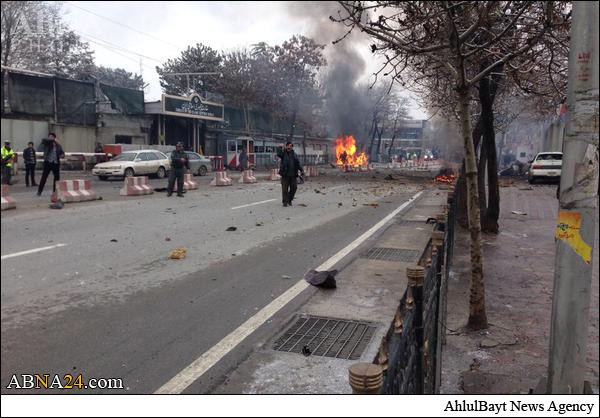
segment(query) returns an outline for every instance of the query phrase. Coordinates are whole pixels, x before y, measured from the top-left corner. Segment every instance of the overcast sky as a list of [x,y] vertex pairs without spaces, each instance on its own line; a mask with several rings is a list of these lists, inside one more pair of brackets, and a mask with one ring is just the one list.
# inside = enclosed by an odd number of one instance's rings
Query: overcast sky
[[[63,8],[66,23],[87,42],[95,53],[95,62],[100,65],[123,68],[131,72],[142,73],[145,82],[149,84],[145,90],[146,101],[159,100],[161,93],[158,77],[154,67],[169,58],[175,58],[189,45],[194,45],[199,42],[218,50],[225,50],[245,47],[263,41],[273,45],[283,42],[295,34],[311,35],[315,19],[301,15],[286,2],[177,2],[77,1],[65,1]],[[366,46],[360,50],[367,63],[366,78],[378,67]],[[421,119],[424,115],[420,110],[413,108],[410,115]],[[335,2],[330,2],[332,15],[337,9]],[[337,29],[332,21],[332,40]],[[328,48],[334,48],[329,42]]]

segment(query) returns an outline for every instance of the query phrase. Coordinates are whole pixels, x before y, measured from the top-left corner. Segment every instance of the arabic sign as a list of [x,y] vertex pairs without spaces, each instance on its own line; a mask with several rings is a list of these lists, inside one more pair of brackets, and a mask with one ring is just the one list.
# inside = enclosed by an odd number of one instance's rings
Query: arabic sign
[[208,120],[223,121],[224,119],[224,108],[223,104],[214,103],[202,100],[199,95],[195,94],[189,97],[184,97],[168,95],[163,95],[163,113],[178,116]]

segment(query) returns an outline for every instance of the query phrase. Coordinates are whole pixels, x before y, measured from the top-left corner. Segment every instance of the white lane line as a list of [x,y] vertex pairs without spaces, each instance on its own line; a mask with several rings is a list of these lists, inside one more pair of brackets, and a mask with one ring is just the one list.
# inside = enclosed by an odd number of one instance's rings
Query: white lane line
[[276,199],[268,199],[270,200],[266,200],[249,204],[238,206],[230,208],[232,210],[248,207],[262,204],[278,200]]
[[[302,279],[289,289],[258,312],[239,327],[224,338],[157,390],[154,394],[179,394],[211,368],[223,357],[231,351],[283,307],[310,285]],[[404,203],[351,243],[315,269],[317,270],[327,270],[371,236],[395,216],[420,196],[424,192],[418,192],[411,199]]]
[[54,248],[66,246],[68,244],[57,244],[51,246],[43,247],[29,250],[1,256],[1,260],[20,256],[38,252],[52,249]]

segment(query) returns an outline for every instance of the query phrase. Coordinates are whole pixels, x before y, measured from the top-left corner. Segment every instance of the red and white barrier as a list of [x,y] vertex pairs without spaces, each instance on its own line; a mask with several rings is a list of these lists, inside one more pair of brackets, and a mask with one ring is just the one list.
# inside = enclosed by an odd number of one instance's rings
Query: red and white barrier
[[305,176],[308,177],[314,177],[318,176],[318,168],[315,166],[309,166],[305,167]]
[[125,177],[124,182],[123,188],[119,191],[121,196],[131,196],[148,195],[154,193],[153,188],[148,185],[148,176],[143,176],[139,177]]
[[269,181],[277,181],[281,179],[281,177],[278,173],[278,169],[275,168],[270,170]]
[[228,177],[225,171],[217,171],[216,170],[214,179],[211,181],[210,185],[213,186],[230,186],[233,184],[232,180]]
[[238,182],[241,183],[245,184],[249,184],[256,183],[257,181],[256,177],[254,177],[253,172],[252,170],[244,170],[242,173]]
[[16,207],[16,203],[12,197],[10,195],[10,189],[9,185],[2,185],[1,188],[1,210],[3,211],[9,209],[15,209]]
[[193,175],[191,174],[184,174],[184,190],[194,190],[198,189],[198,183],[193,180]]
[[92,187],[91,180],[60,180],[56,182],[56,192],[52,194],[51,201],[55,202],[59,200],[65,202],[77,202],[97,200],[98,196],[96,192]]

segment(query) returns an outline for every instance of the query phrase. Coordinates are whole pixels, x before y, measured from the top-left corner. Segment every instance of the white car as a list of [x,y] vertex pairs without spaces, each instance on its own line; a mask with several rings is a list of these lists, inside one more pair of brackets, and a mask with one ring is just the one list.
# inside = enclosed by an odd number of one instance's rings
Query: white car
[[543,152],[537,154],[535,158],[531,162],[528,175],[528,179],[529,183],[533,183],[538,179],[559,180],[561,175],[562,163],[562,152]]
[[110,176],[127,177],[138,175],[155,175],[159,178],[164,178],[170,169],[170,159],[163,153],[156,150],[139,150],[135,151],[125,151],[113,158],[107,162],[96,164],[91,173],[98,176],[100,180],[107,180]]

